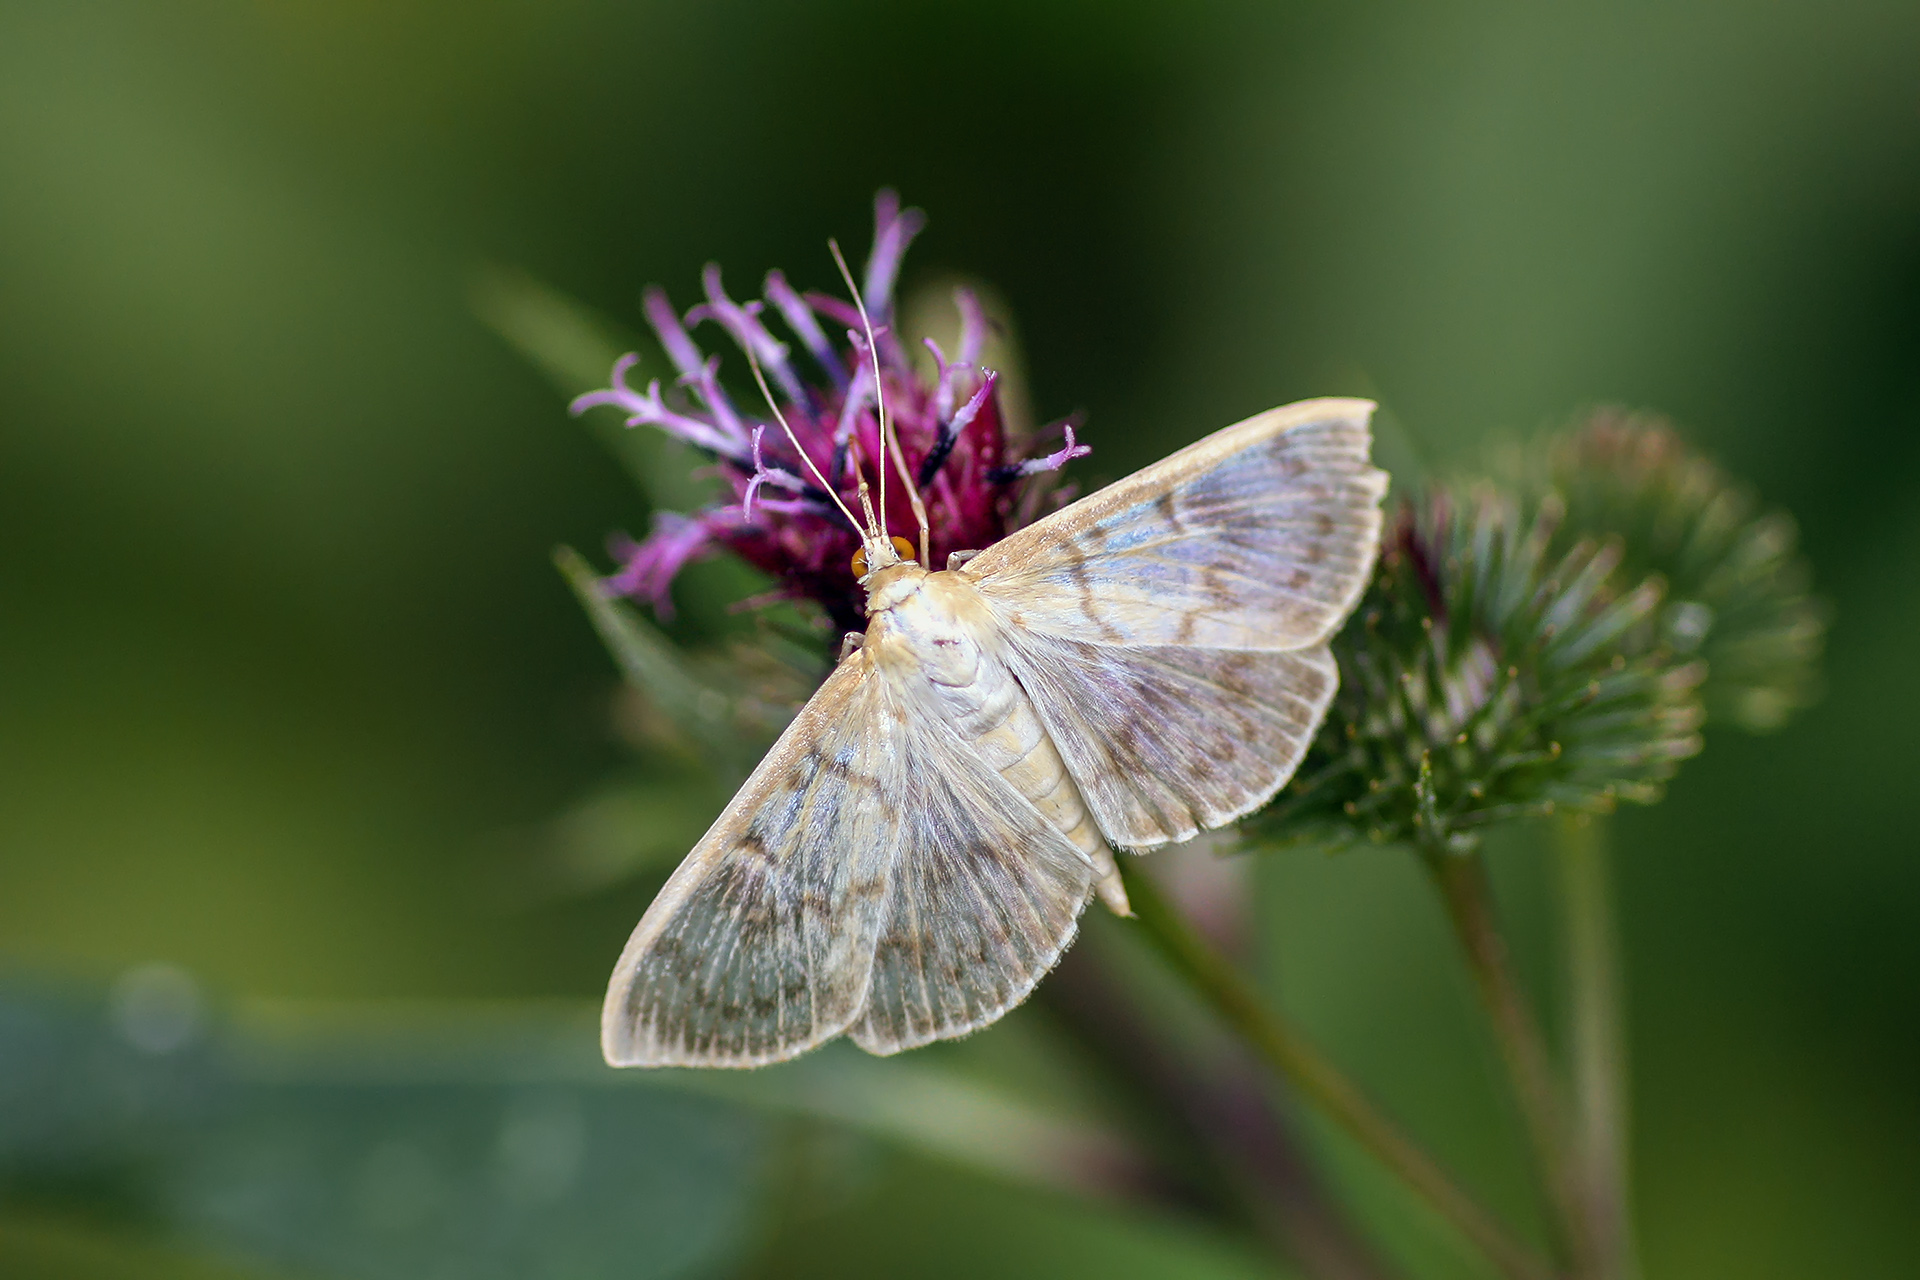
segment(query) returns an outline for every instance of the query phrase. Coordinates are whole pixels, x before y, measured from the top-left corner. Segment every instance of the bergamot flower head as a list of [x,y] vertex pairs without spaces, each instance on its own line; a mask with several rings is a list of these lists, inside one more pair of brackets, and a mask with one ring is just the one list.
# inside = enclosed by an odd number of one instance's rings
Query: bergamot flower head
[[[905,464],[925,499],[931,568],[943,568],[950,552],[985,549],[1047,503],[1059,469],[1088,450],[1064,424],[1060,446],[1027,458],[1008,428],[996,373],[979,365],[990,324],[975,294],[959,288],[960,337],[952,353],[925,339],[920,361],[895,327],[895,295],[902,259],[925,219],[886,190],[876,197],[874,241],[858,291],[874,333],[872,349],[857,305],[829,293],[800,292],[776,269],[765,276],[760,298],[740,302],[728,294],[719,265],[703,272],[704,300],[682,315],[658,286],[645,294],[645,315],[677,375],[669,386],[656,377],[642,390],[629,383],[640,356],[624,355],[613,368],[609,387],[576,398],[574,413],[605,403],[626,412],[628,426],[666,430],[714,459],[727,499],[694,513],[660,512],[647,539],[615,546],[623,564],[604,584],[609,592],[651,602],[658,613],[670,612],[669,586],[681,568],[695,558],[727,551],[774,578],[782,595],[819,604],[837,631],[861,629],[863,598],[851,566],[861,541],[838,505],[858,511],[861,482],[876,496],[886,461],[878,409],[883,398]],[[720,328],[729,343],[758,365],[781,409],[730,393],[721,378],[722,357],[705,353],[690,332],[705,323]],[[912,536],[917,524],[905,486],[894,484],[881,515],[888,531]]]

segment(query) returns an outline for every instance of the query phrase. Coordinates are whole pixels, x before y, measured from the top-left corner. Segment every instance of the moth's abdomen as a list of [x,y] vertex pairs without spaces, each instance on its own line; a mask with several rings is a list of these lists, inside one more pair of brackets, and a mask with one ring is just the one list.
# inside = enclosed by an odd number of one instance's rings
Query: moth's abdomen
[[1107,856],[1106,844],[1052,740],[1048,736],[1025,693],[1004,666],[991,660],[982,662],[970,688],[952,690],[958,695],[975,694],[978,704],[955,720],[955,727],[989,766],[997,771],[1078,848],[1099,860]]
[[934,682],[940,698],[954,714],[953,726],[984,763],[997,772],[1098,868],[1101,896],[1119,911],[1127,910],[1109,847],[1055,745],[1046,732],[1028,696],[1006,667],[988,654],[976,652],[969,681],[951,686]]

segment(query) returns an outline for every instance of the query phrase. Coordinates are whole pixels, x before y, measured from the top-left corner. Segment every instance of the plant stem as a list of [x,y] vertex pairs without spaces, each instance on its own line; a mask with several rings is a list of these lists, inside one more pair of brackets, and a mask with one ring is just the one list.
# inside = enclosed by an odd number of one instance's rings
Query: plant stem
[[1151,879],[1128,861],[1121,862],[1122,877],[1135,914],[1157,949],[1268,1066],[1289,1082],[1296,1091],[1374,1155],[1487,1256],[1510,1280],[1548,1280],[1552,1273],[1543,1260],[1517,1240],[1448,1176],[1438,1164],[1386,1117],[1346,1077],[1266,1005],[1242,973],[1214,949],[1174,909]]
[[1554,840],[1564,911],[1576,1144],[1583,1171],[1584,1209],[1598,1277],[1602,1280],[1633,1280],[1638,1275],[1628,1197],[1626,1058],[1621,1009],[1621,990],[1605,828],[1600,818],[1563,817],[1555,823]]
[[[1202,1050],[1157,1023],[1101,958],[1099,943],[1118,939],[1083,936],[1052,973],[1040,994],[1141,1113],[1148,1150],[1160,1152],[1160,1169],[1195,1202],[1188,1206],[1240,1221],[1269,1243],[1288,1265],[1314,1280],[1389,1280],[1393,1275],[1348,1223],[1280,1112],[1263,1068],[1239,1041]],[[1177,1152],[1159,1150],[1177,1143]]]
[[1581,1176],[1570,1145],[1565,1106],[1550,1063],[1544,1038],[1514,974],[1508,949],[1497,924],[1485,864],[1480,854],[1425,850],[1421,851],[1439,889],[1509,1075],[1511,1086],[1530,1140],[1539,1181],[1555,1231],[1558,1250],[1575,1277],[1594,1277],[1593,1254],[1582,1211]]

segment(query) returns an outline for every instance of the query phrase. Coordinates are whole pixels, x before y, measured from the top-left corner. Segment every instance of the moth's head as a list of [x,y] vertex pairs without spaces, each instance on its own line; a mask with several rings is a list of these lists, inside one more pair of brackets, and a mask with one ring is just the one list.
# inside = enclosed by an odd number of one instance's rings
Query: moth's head
[[852,559],[852,572],[867,594],[867,614],[894,607],[914,592],[928,572],[913,559],[913,546],[903,538],[896,536],[886,540],[868,535]]
[[907,540],[897,535],[890,538],[883,538],[874,533],[869,532],[862,534],[861,545],[852,555],[851,572],[859,583],[866,586],[869,577],[880,571],[913,559],[913,545]]

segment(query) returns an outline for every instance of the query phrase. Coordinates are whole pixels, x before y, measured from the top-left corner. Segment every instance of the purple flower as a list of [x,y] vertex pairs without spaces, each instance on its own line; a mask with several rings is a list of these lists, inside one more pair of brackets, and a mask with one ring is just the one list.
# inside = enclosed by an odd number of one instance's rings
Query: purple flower
[[[888,533],[917,544],[917,523],[904,487],[883,455],[875,385],[875,365],[856,306],[830,295],[797,293],[779,270],[767,274],[761,299],[737,302],[727,294],[717,264],[703,272],[705,300],[681,316],[657,286],[645,294],[645,314],[679,376],[671,389],[654,380],[641,392],[625,381],[639,357],[624,355],[613,367],[609,387],[575,399],[574,414],[603,403],[621,408],[629,426],[649,425],[671,433],[713,457],[732,499],[690,515],[660,512],[647,539],[614,546],[624,566],[603,582],[607,591],[649,601],[663,615],[671,611],[669,587],[681,567],[696,558],[728,551],[776,578],[785,597],[817,601],[839,631],[862,629],[864,597],[851,567],[861,541],[817,477],[824,477],[847,507],[858,513],[861,477],[878,503],[883,465],[888,467],[885,520]],[[990,546],[1060,493],[1052,488],[1061,467],[1089,451],[1066,426],[1063,447],[1039,457],[1018,458],[1006,427],[994,373],[978,365],[989,323],[970,290],[956,291],[962,333],[952,361],[929,339],[935,373],[930,381],[915,370],[893,326],[894,290],[904,252],[925,221],[919,210],[901,210],[893,192],[876,197],[876,231],[860,294],[874,328],[879,384],[907,469],[919,486],[928,515],[931,568],[944,568],[949,553]],[[755,392],[737,405],[719,380],[720,357],[704,355],[687,330],[711,322],[763,370],[793,439]],[[805,357],[766,327],[769,305]]]

